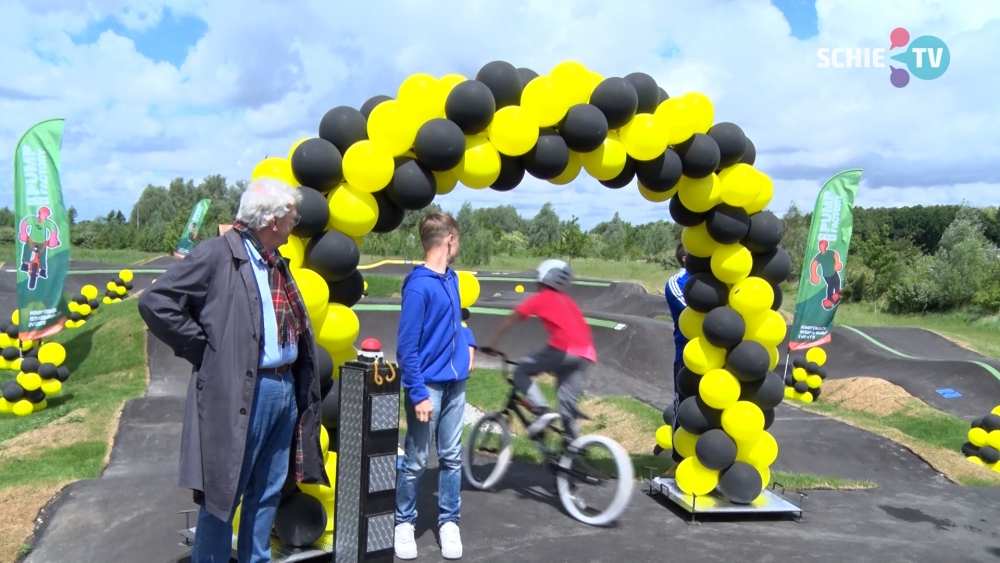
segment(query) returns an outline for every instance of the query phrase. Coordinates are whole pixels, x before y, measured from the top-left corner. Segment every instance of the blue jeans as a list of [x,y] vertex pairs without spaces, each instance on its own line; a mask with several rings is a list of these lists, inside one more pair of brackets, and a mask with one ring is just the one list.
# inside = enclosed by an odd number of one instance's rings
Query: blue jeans
[[226,563],[230,561],[232,538],[232,521],[242,494],[242,502],[237,547],[239,563],[254,563],[271,561],[270,534],[279,502],[281,490],[288,474],[292,436],[297,419],[297,407],[293,375],[288,371],[282,375],[260,375],[257,382],[246,448],[235,501],[229,519],[224,522],[204,509],[200,509],[195,538],[190,563]]
[[426,385],[434,411],[429,422],[417,421],[413,404],[407,397],[405,404],[407,425],[404,459],[397,480],[395,520],[397,524],[415,522],[417,515],[416,506],[417,490],[426,467],[431,445],[436,433],[439,465],[439,526],[447,522],[459,523],[461,502],[460,495],[462,478],[461,465],[462,431],[464,426],[465,395],[466,380],[446,383]]

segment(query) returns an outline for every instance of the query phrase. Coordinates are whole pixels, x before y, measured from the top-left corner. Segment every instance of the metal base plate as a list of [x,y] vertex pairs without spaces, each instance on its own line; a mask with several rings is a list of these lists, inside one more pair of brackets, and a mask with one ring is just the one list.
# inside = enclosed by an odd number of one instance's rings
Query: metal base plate
[[790,502],[766,488],[762,491],[761,495],[750,504],[736,504],[726,499],[715,491],[705,496],[696,496],[687,494],[680,490],[673,478],[656,477],[648,481],[651,491],[665,496],[678,505],[691,513],[706,514],[730,514],[793,513],[801,515],[803,509]]
[[[317,544],[303,548],[295,548],[285,545],[276,535],[272,534],[271,539],[271,560],[275,563],[291,563],[310,560],[320,556],[332,554],[333,550],[332,542],[328,544],[321,539]],[[193,545],[196,527],[180,530],[179,533],[188,543]],[[237,558],[237,537],[234,533],[232,537],[232,558]]]

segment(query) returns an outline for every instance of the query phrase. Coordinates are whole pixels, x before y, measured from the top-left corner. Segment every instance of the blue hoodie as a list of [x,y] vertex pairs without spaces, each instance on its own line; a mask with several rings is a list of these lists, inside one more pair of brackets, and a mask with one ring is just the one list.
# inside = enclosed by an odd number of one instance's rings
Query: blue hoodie
[[469,345],[468,338],[462,329],[462,323],[457,274],[449,268],[443,276],[424,266],[420,265],[414,268],[404,280],[402,288],[402,301],[397,338],[397,360],[402,370],[402,385],[410,402],[417,404],[430,396],[424,383],[442,383],[465,380],[469,374]]

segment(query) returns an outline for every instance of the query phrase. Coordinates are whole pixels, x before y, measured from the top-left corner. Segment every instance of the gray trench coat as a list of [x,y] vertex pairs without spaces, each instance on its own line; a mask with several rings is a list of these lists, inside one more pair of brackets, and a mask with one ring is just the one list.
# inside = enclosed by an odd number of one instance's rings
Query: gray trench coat
[[[214,515],[227,521],[235,505],[259,366],[262,310],[257,285],[242,237],[231,229],[225,235],[202,242],[182,261],[173,266],[139,296],[139,311],[150,332],[194,366],[188,390],[180,454],[179,483],[181,487],[204,492],[204,507]],[[293,437],[289,469],[301,483],[329,485],[320,444],[321,404],[320,383],[315,375],[317,354],[311,325],[307,317],[305,334],[298,341],[299,356],[293,367],[299,418]],[[298,446],[303,451],[300,459],[296,454]]]

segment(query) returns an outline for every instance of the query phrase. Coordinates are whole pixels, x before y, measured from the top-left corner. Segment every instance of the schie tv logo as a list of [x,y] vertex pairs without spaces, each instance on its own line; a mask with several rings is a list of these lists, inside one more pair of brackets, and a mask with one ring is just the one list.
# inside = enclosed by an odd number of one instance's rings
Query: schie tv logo
[[[909,84],[911,74],[923,80],[937,79],[944,74],[950,63],[950,52],[945,42],[935,36],[927,35],[921,36],[910,42],[910,34],[905,28],[899,27],[890,32],[890,51],[899,47],[907,47],[904,51],[890,58],[905,65],[906,69],[889,64],[891,84],[900,89]],[[885,59],[887,48],[824,48],[817,49],[818,68],[883,68],[887,66]]]

